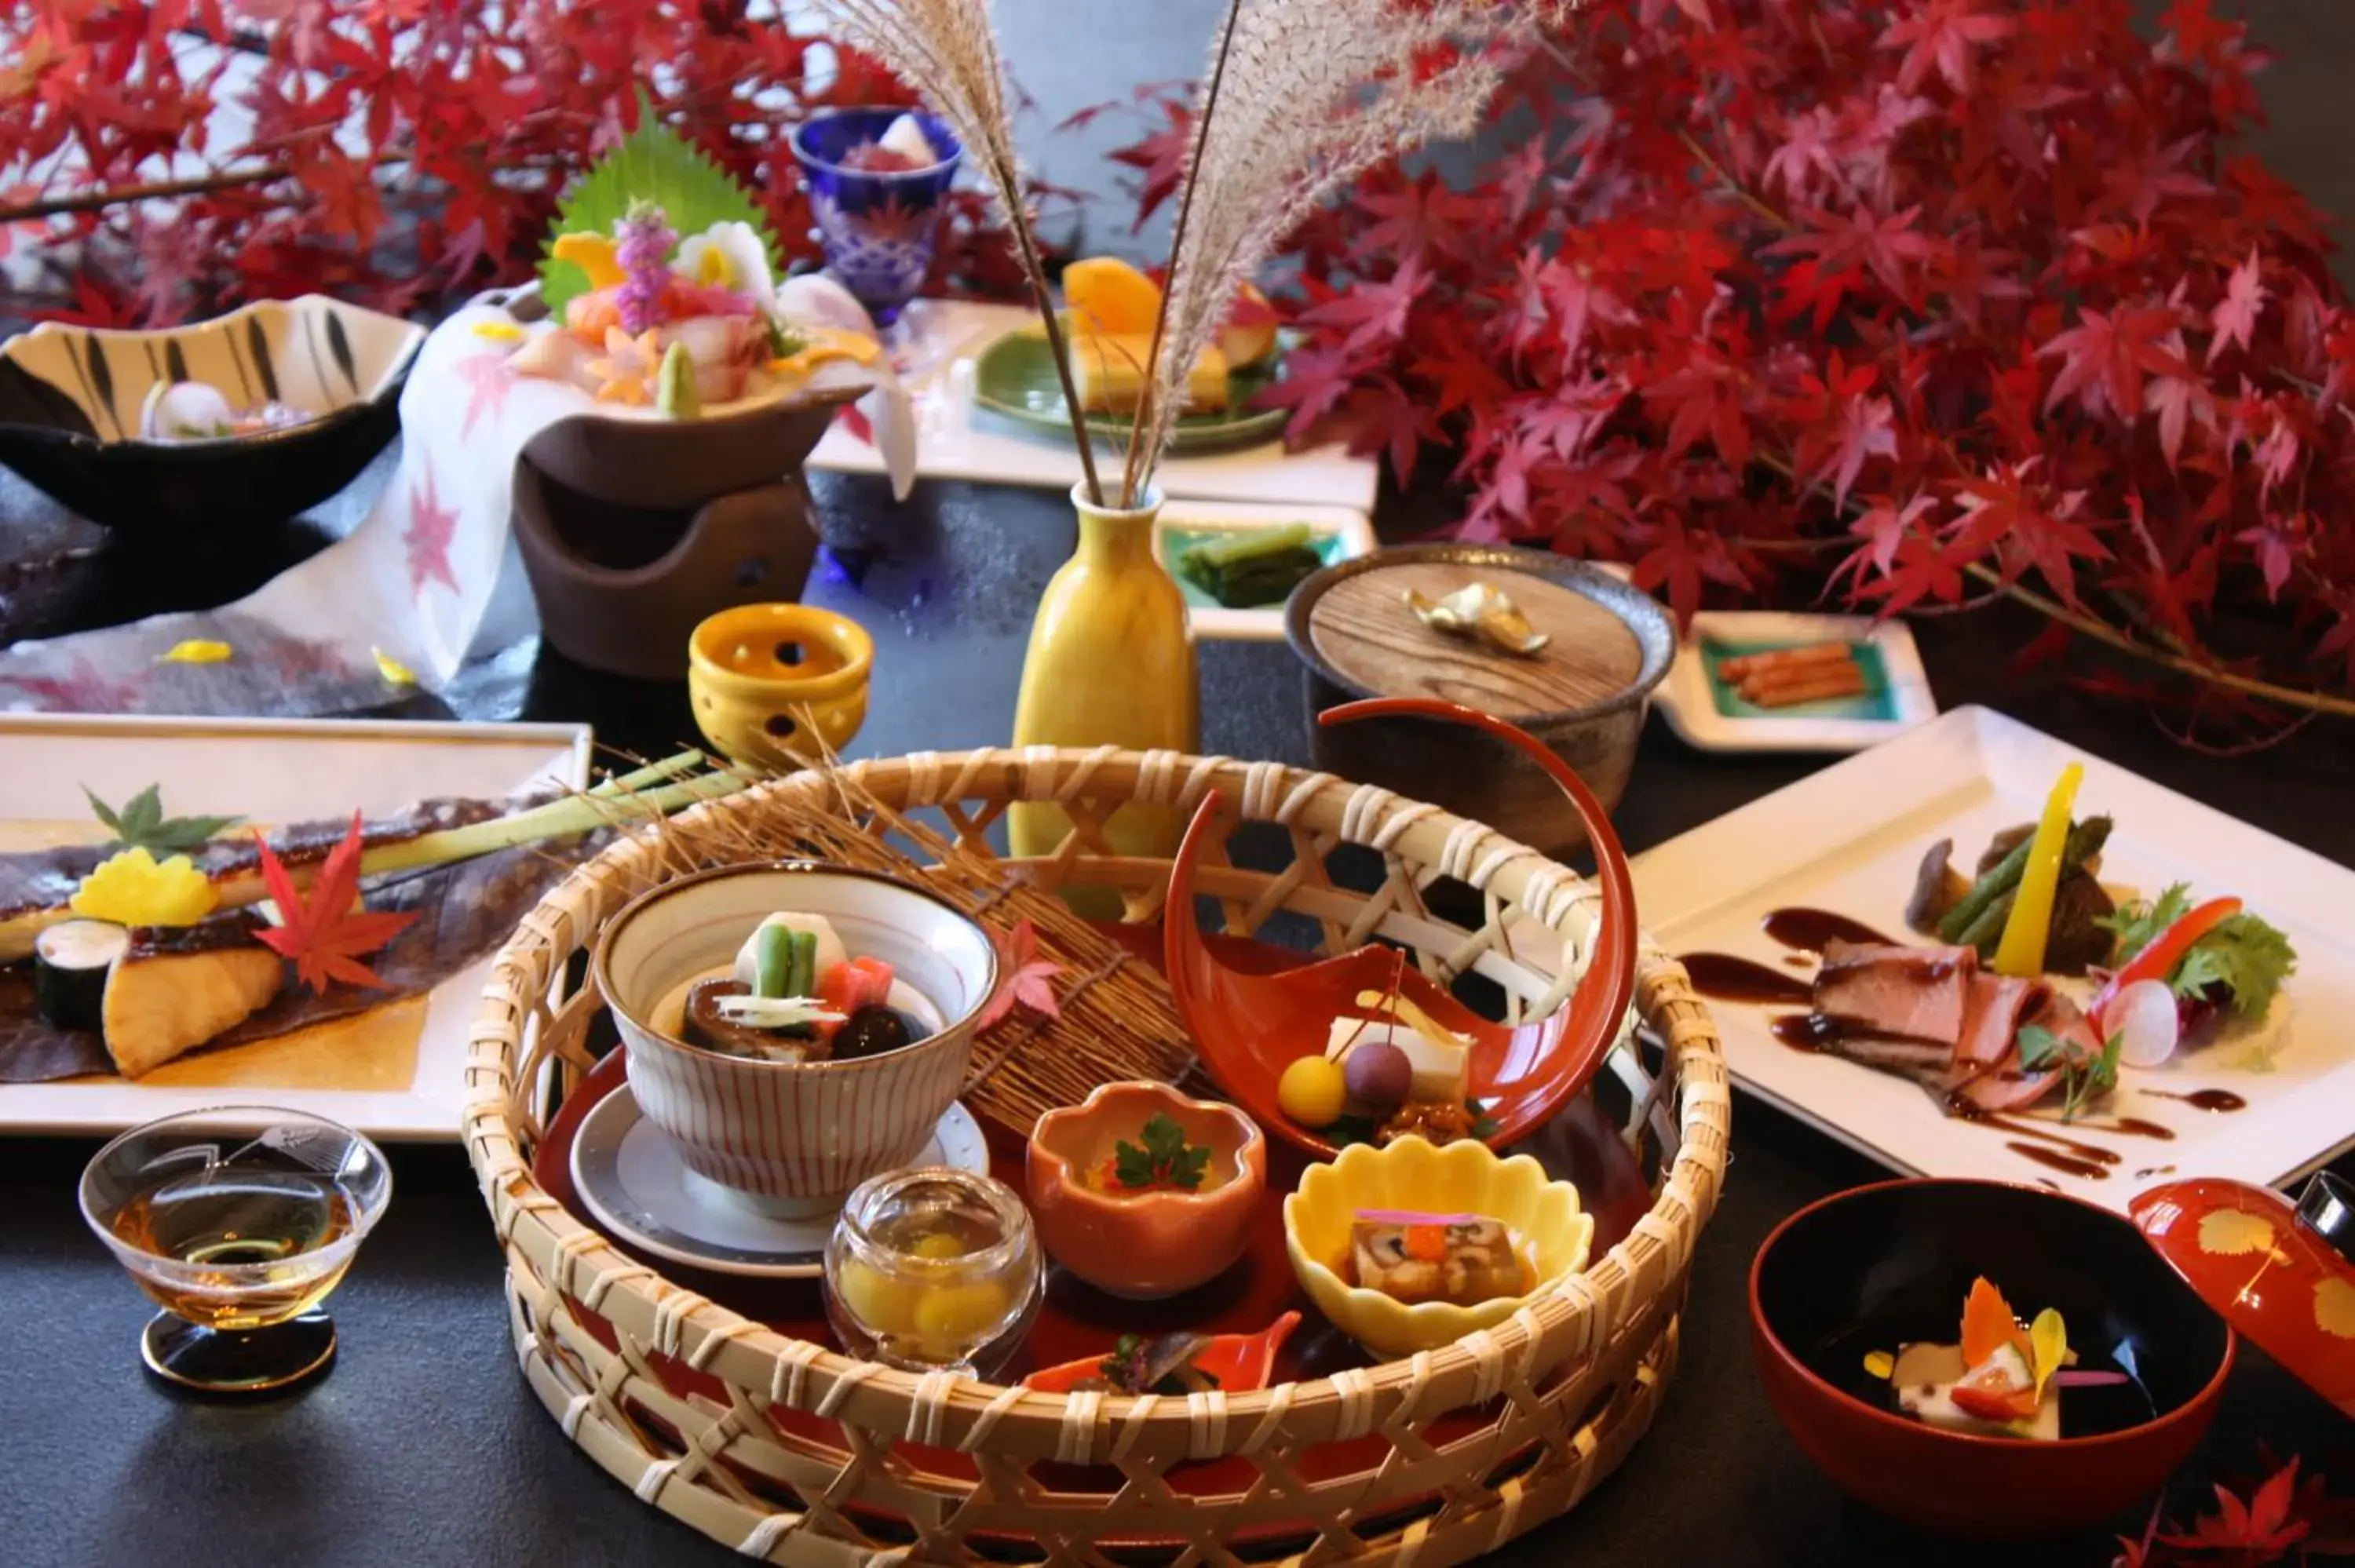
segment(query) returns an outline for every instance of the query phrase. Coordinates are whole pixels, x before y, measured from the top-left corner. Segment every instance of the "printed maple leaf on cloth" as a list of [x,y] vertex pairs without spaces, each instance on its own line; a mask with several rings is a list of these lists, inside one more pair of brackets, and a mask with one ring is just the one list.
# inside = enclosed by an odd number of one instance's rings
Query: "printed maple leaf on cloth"
[[986,1030],[1007,1017],[1018,1004],[1049,1018],[1060,1018],[1060,1004],[1050,982],[1065,967],[1037,956],[1037,936],[1031,922],[1025,916],[1004,937],[992,936],[998,949],[1001,973],[998,988],[978,1014],[977,1030]]
[[357,809],[346,834],[326,858],[306,899],[261,833],[255,833],[262,876],[282,923],[256,933],[258,940],[294,963],[298,979],[322,995],[336,981],[370,989],[389,989],[359,958],[383,948],[417,917],[415,913],[368,913],[357,906],[363,818]]

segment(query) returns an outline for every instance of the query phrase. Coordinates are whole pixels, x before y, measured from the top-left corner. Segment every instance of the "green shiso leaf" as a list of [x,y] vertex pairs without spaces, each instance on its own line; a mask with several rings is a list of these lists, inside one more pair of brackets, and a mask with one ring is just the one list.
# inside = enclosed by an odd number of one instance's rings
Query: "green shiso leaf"
[[754,228],[767,254],[773,274],[783,274],[778,244],[752,195],[700,151],[659,121],[648,98],[641,91],[637,128],[581,176],[563,196],[543,250],[540,270],[542,299],[559,318],[570,300],[590,291],[589,279],[579,266],[549,256],[556,237],[571,231],[610,234],[635,200],[661,207],[671,228],[682,238],[702,233],[717,222],[741,221]]

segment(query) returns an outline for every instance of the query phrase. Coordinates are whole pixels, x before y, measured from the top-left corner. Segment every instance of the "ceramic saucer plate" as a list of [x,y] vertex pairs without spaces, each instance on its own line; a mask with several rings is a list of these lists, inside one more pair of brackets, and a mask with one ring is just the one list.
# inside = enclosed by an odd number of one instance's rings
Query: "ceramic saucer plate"
[[[822,1273],[823,1253],[835,1224],[833,1214],[805,1220],[772,1219],[699,1191],[668,1138],[644,1118],[626,1082],[601,1100],[581,1121],[571,1149],[570,1168],[576,1191],[597,1224],[623,1244],[668,1260],[717,1273],[763,1278],[815,1278]],[[962,1104],[953,1104],[913,1163],[986,1172],[989,1157],[981,1128]]]
[[[1938,711],[1911,632],[1902,621],[1832,615],[1705,611],[1699,614],[1657,699],[1673,729],[1689,745],[1710,751],[1855,751],[1889,740],[1936,716]],[[1866,691],[1856,696],[1770,709],[1753,705],[1716,673],[1726,659],[1828,641],[1847,642],[1865,676]]]

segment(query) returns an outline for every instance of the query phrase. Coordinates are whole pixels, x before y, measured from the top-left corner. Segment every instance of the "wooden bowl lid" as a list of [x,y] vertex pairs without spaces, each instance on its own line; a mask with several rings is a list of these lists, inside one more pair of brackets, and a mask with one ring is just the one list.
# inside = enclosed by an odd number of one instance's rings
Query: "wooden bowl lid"
[[[1343,679],[1373,694],[1431,696],[1508,718],[1561,713],[1600,704],[1629,689],[1643,669],[1643,651],[1636,634],[1611,608],[1560,583],[1508,567],[1442,561],[1410,561],[1364,571],[1337,583],[1316,600],[1309,616],[1310,640],[1318,656]],[[1424,626],[1402,600],[1410,588],[1436,600],[1472,583],[1484,581],[1508,594],[1538,630],[1552,639],[1536,656],[1523,658]]]

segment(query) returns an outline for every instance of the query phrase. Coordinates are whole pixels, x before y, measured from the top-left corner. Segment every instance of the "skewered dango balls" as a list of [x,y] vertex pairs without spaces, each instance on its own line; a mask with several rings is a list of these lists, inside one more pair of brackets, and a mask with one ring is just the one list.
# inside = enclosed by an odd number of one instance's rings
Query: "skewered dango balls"
[[1278,1109],[1303,1127],[1317,1129],[1330,1125],[1342,1116],[1349,1095],[1343,1067],[1321,1056],[1304,1056],[1288,1065],[1278,1081]]
[[1344,1075],[1348,1097],[1378,1113],[1386,1114],[1403,1105],[1411,1096],[1412,1086],[1412,1064],[1404,1050],[1386,1040],[1374,1040],[1358,1045],[1346,1059]]

